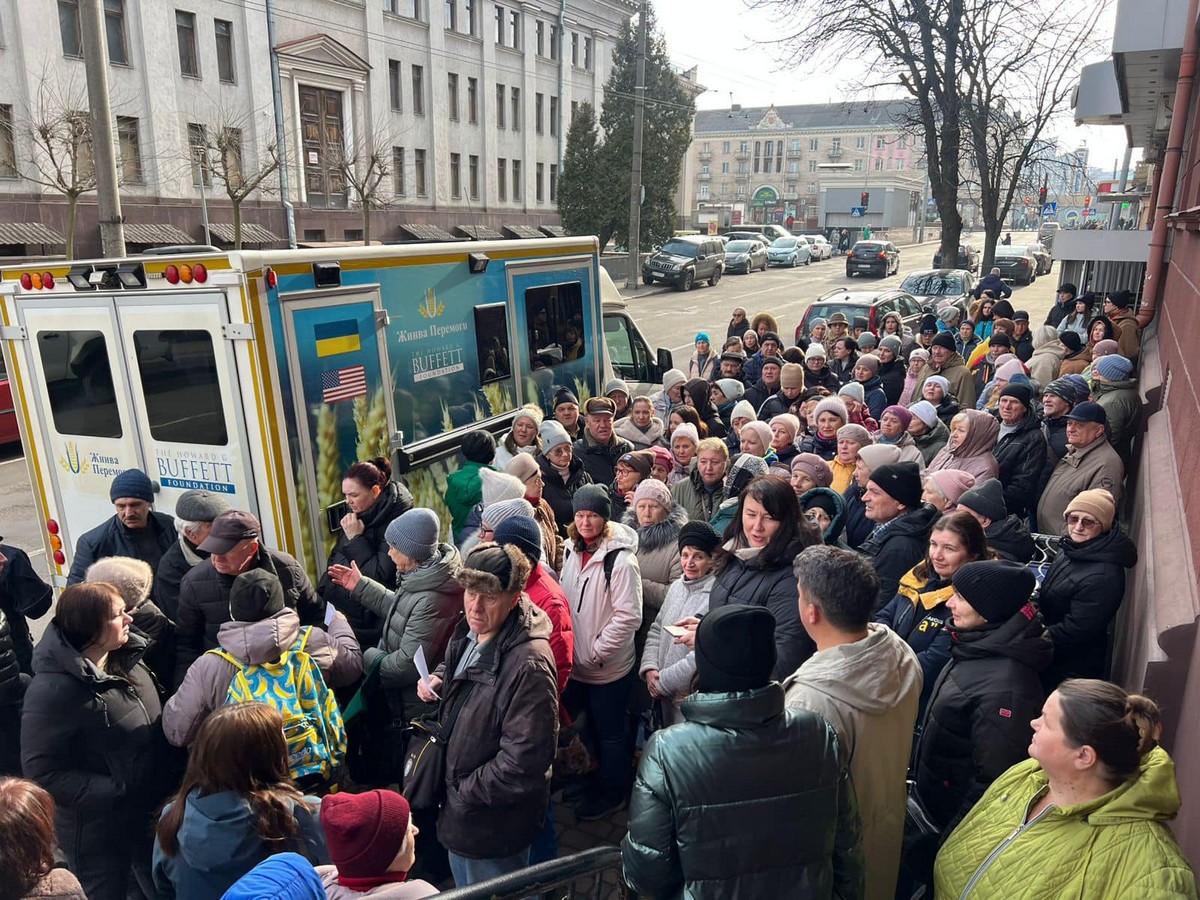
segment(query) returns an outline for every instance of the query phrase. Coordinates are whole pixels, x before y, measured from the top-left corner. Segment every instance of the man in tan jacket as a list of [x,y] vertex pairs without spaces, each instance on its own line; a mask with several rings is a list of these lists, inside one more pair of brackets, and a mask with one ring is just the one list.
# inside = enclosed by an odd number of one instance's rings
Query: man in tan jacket
[[1123,495],[1124,481],[1124,467],[1119,455],[1109,442],[1106,435],[1107,418],[1103,407],[1091,400],[1077,405],[1067,415],[1067,453],[1054,469],[1043,491],[1037,510],[1037,531],[1048,534],[1058,534],[1062,531],[1064,511],[1071,500],[1084,490],[1103,488],[1111,493],[1118,508]]
[[1111,321],[1122,356],[1134,363],[1135,369],[1140,355],[1141,328],[1135,315],[1130,308],[1134,299],[1132,291],[1122,290],[1106,295],[1103,304],[1103,312]]

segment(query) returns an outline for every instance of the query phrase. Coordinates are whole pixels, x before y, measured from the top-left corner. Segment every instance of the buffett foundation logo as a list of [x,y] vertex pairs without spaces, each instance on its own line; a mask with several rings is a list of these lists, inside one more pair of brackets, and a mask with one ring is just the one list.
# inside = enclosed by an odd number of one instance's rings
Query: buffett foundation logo
[[439,302],[436,297],[432,288],[427,288],[425,294],[425,300],[418,310],[422,318],[429,319],[433,319],[439,317],[444,313],[445,307],[444,303]]
[[64,455],[60,457],[59,464],[62,469],[72,474],[78,475],[87,473],[91,467],[88,459],[82,456],[78,444],[74,442],[67,442],[64,446]]

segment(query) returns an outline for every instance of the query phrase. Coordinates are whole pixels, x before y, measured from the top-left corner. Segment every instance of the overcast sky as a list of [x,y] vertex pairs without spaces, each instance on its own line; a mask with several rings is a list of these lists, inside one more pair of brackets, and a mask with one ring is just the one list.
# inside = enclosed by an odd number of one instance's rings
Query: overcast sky
[[[699,109],[728,108],[731,102],[751,106],[838,102],[846,98],[845,82],[856,74],[851,62],[830,73],[791,68],[783,71],[769,42],[773,31],[770,16],[762,10],[747,10],[740,0],[652,0],[660,30],[665,34],[672,61],[686,69],[698,64],[698,81],[710,90],[696,98]],[[1076,127],[1069,113],[1051,130],[1064,152],[1087,142],[1090,165],[1110,170],[1124,154],[1125,130],[1119,127]],[[1110,46],[1114,11],[1104,18],[1104,46]],[[1132,162],[1137,163],[1141,153],[1135,150]]]

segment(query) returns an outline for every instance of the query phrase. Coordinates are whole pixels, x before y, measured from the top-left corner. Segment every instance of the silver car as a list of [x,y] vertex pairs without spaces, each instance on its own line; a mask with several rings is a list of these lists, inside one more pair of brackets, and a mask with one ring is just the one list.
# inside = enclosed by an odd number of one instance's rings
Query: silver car
[[765,246],[761,241],[741,240],[732,240],[725,246],[725,271],[729,273],[742,273],[749,274],[756,269],[761,269],[765,271],[768,265],[768,254]]
[[787,266],[793,268],[800,264],[809,265],[812,257],[809,244],[802,237],[779,237],[768,248],[768,266],[772,265]]

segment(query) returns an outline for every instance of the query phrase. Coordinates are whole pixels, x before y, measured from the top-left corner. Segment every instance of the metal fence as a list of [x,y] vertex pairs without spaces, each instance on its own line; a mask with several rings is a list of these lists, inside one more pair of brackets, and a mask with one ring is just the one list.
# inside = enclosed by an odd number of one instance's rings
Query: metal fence
[[[565,897],[592,900],[609,900],[614,897],[623,900],[636,900],[636,895],[625,886],[621,878],[621,856],[618,848],[609,846],[595,848],[462,888],[458,888],[437,894],[439,900],[518,900],[543,895],[559,900]],[[606,872],[616,872],[616,880],[603,878]]]

